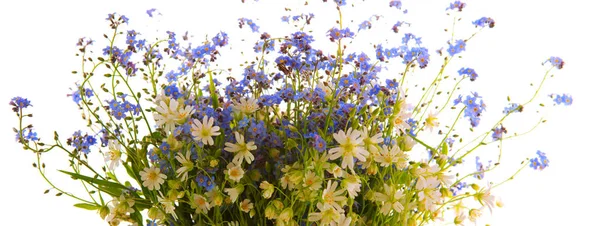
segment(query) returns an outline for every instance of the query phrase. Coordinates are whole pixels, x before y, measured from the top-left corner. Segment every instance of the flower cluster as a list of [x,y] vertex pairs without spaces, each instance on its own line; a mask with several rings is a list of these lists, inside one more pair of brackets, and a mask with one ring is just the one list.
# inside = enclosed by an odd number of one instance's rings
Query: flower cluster
[[[494,186],[481,182],[487,172],[497,167],[500,163],[475,157],[475,170],[461,170],[474,151],[486,144],[509,140],[504,122],[513,112],[520,112],[531,102],[511,103],[504,110],[504,116],[480,136],[455,134],[462,129],[475,130],[488,107],[477,92],[455,93],[463,80],[475,81],[479,75],[470,67],[461,68],[447,97],[441,97],[439,89],[451,79],[441,79],[454,55],[465,52],[467,39],[450,38],[446,51],[437,51],[444,60],[439,73],[420,93],[410,89],[407,80],[430,64],[432,56],[419,36],[405,31],[395,43],[375,44],[373,49],[347,50],[345,45],[353,43],[358,31],[371,29],[371,21],[344,27],[340,24],[322,33],[299,30],[281,37],[263,32],[253,46],[255,57],[236,70],[222,70],[218,65],[222,48],[229,45],[229,34],[220,32],[196,46],[187,34],[180,36],[170,30],[155,40],[127,27],[128,17],[110,14],[108,20],[115,36],[108,38],[101,57],[89,57],[93,52],[83,48],[80,54],[84,62],[83,79],[76,91],[69,94],[83,112],[89,128],[75,132],[64,147],[55,134],[56,143],[43,151],[56,148],[67,151],[73,170],[62,172],[97,189],[100,199],[85,200],[70,193],[64,193],[83,202],[75,206],[95,211],[113,226],[123,222],[153,225],[217,225],[230,224],[253,225],[411,225],[451,219],[460,226],[466,218],[475,222],[485,208],[491,209],[501,205],[492,193]],[[17,141],[39,154],[43,145],[31,126],[22,126],[24,109],[32,105],[27,99],[16,97],[10,103],[19,118],[19,129],[15,129]],[[314,14],[281,17],[285,23],[310,23]],[[544,152],[528,162],[533,169],[543,169],[549,165]],[[100,172],[87,158],[101,151],[105,163]],[[259,26],[250,19],[241,18],[237,21],[240,29],[247,25],[254,32],[259,33]],[[494,28],[494,19],[484,17],[472,23],[476,26]],[[464,3],[455,0],[447,10],[457,14],[465,8]],[[571,104],[572,96],[552,94],[556,103]],[[561,58],[551,57],[549,70],[562,68],[564,63]],[[349,7],[345,0],[335,0],[335,5],[341,18],[343,7]],[[399,73],[389,73],[387,65],[402,65],[405,69]],[[328,38],[331,49],[317,45],[315,39]],[[390,1],[388,7],[401,9],[401,1]],[[93,42],[80,39],[80,43],[90,49]],[[102,85],[95,84],[91,78],[108,80]],[[139,80],[144,86],[138,91],[132,83]],[[400,21],[392,29],[394,35],[400,32]],[[158,15],[155,8],[146,12],[151,17]],[[449,124],[442,120],[449,117],[455,120]],[[96,202],[112,196],[111,202]],[[454,106],[447,107],[453,98]]]

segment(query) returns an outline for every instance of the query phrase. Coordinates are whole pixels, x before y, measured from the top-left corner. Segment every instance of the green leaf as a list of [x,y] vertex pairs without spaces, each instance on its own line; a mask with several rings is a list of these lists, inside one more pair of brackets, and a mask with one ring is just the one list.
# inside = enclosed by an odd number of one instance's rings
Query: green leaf
[[91,183],[103,186],[107,188],[111,188],[118,189],[123,190],[121,189],[126,189],[126,187],[118,183],[112,182],[105,180],[98,179],[86,176],[79,174],[66,171],[62,170],[58,170],[61,172],[70,175],[72,178],[82,180]]
[[97,205],[93,205],[85,203],[76,203],[78,204],[74,204],[74,206],[80,208],[88,210],[96,210],[100,208],[101,207]]
[[448,147],[447,142],[443,142],[442,150],[442,154],[445,155],[449,154],[448,153]]

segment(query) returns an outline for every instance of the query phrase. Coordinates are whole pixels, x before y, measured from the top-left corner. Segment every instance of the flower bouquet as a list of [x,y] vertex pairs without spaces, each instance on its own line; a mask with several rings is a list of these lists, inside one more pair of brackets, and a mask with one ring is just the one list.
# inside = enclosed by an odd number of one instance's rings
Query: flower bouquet
[[[57,195],[65,195],[78,200],[76,207],[97,211],[100,217],[111,225],[127,222],[137,225],[417,225],[446,220],[458,225],[475,220],[486,210],[503,205],[492,193],[493,189],[507,181],[527,166],[542,171],[549,163],[545,153],[537,150],[537,156],[526,160],[505,180],[494,183],[483,182],[484,174],[499,167],[503,141],[529,132],[509,134],[503,123],[514,114],[523,114],[541,94],[541,88],[552,70],[561,69],[565,63],[558,57],[551,57],[542,63],[548,69],[530,98],[505,105],[502,117],[488,124],[491,128],[481,129],[480,124],[488,106],[477,92],[460,90],[465,83],[476,82],[478,75],[475,69],[461,66],[454,70],[450,63],[459,61],[476,34],[495,26],[495,21],[488,17],[471,19],[469,35],[455,34],[454,26],[462,22],[459,15],[467,5],[459,1],[450,3],[445,12],[454,19],[445,44],[439,44],[433,51],[425,46],[420,37],[409,32],[411,22],[401,21],[385,22],[384,16],[376,15],[359,23],[345,23],[343,10],[354,5],[343,0],[313,3],[328,7],[340,17],[328,30],[307,32],[316,15],[309,13],[282,16],[282,23],[295,25],[296,31],[278,36],[265,32],[251,19],[239,18],[239,27],[255,34],[254,53],[237,69],[219,67],[219,62],[227,62],[228,33],[222,32],[200,41],[168,31],[154,40],[127,26],[129,20],[125,15],[108,14],[109,31],[100,42],[84,37],[77,42],[82,69],[72,72],[80,77],[79,86],[69,95],[77,105],[87,126],[65,139],[55,132],[52,143],[41,142],[31,125],[26,125],[30,103],[28,99],[16,97],[9,102],[19,121],[15,139],[37,155],[36,167]],[[70,164],[61,173],[81,182],[88,196],[78,196],[49,181],[40,160],[49,151],[63,151]],[[392,41],[373,45],[372,49],[353,50],[354,42],[382,27],[396,38]],[[496,157],[487,164],[475,154],[478,149],[497,144]],[[406,13],[400,1],[390,1],[376,7],[394,10],[397,14]],[[567,94],[549,94],[555,104],[571,105],[573,99]],[[441,67],[434,75],[418,75],[435,63]],[[98,43],[102,48],[99,54],[92,51]],[[150,17],[156,16],[156,9],[146,11]],[[464,167],[474,159],[474,167]],[[415,80],[425,84],[417,88]],[[542,118],[532,129],[543,123]]]

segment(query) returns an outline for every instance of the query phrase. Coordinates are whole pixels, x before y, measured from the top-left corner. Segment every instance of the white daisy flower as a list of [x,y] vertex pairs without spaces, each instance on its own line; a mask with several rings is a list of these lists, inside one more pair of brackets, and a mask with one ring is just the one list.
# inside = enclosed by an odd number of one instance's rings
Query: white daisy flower
[[342,196],[343,190],[336,190],[338,183],[337,181],[333,182],[329,179],[327,186],[323,191],[322,196],[322,198],[324,205],[328,205],[333,207],[334,208],[339,212],[344,212],[343,208],[341,204],[342,202],[346,200],[346,196]]
[[239,182],[243,177],[245,172],[244,171],[239,165],[232,163],[231,163],[228,165],[228,169],[226,170],[226,174],[230,177],[228,178],[234,181],[237,182]]
[[105,156],[105,161],[110,163],[109,164],[109,168],[112,172],[116,167],[118,167],[121,161],[121,156],[122,154],[121,147],[120,143],[116,140],[109,140],[108,144],[109,148],[109,151],[104,154]]
[[190,116],[195,113],[195,109],[192,106],[186,105],[184,107],[180,106],[175,114],[175,119],[178,124],[182,124],[185,123]]
[[194,209],[197,214],[204,213],[206,214],[211,207],[207,198],[202,195],[196,194],[193,195],[193,200],[191,203],[191,207]]
[[168,101],[161,100],[156,108],[156,112],[154,114],[154,118],[156,121],[158,126],[164,126],[167,131],[172,131],[175,129],[175,125],[178,119],[178,109],[179,105],[177,101],[171,99]]
[[228,142],[225,143],[225,151],[231,152],[232,153],[236,153],[232,161],[238,165],[242,165],[241,164],[245,158],[245,160],[249,165],[254,159],[253,153],[249,152],[257,149],[257,147],[254,143],[254,140],[247,143],[245,143],[244,138],[245,137],[237,132],[235,132],[235,135],[237,143],[235,144]]
[[427,130],[428,128],[430,132],[431,130],[432,132],[433,128],[440,126],[439,125],[437,114],[439,113],[436,113],[430,112],[428,116],[425,120],[425,127]]
[[244,186],[240,184],[239,185],[233,188],[225,188],[224,190],[228,195],[232,203],[236,201],[239,195],[244,191]]
[[333,134],[334,139],[340,144],[338,147],[329,150],[330,160],[334,160],[342,156],[342,163],[341,167],[344,169],[349,167],[353,172],[354,164],[354,158],[356,158],[360,161],[364,162],[369,155],[369,152],[362,147],[362,143],[361,132],[357,130],[350,128],[346,133],[340,130],[338,133]]
[[234,102],[232,108],[233,106],[234,111],[239,112],[246,114],[250,114],[255,112],[259,108],[258,104],[258,100],[252,97],[249,97],[245,99],[241,99],[240,102]]
[[192,125],[191,132],[194,138],[194,140],[199,141],[206,145],[211,145],[215,144],[212,137],[222,134],[219,132],[220,128],[221,127],[215,126],[213,126],[214,120],[214,118],[210,117],[204,116],[202,122],[198,119],[194,119]]
[[320,189],[322,185],[321,180],[314,172],[310,171],[306,173],[303,182],[303,186],[308,188],[312,190],[318,190]]
[[361,181],[359,176],[349,174],[342,182],[343,185],[346,189],[348,193],[349,197],[354,199],[359,194],[357,193],[361,191]]
[[243,212],[248,213],[252,210],[254,206],[253,205],[249,199],[246,199],[242,201],[239,205],[240,208]]
[[271,184],[267,181],[262,181],[260,185],[260,188],[263,190],[262,195],[265,199],[269,199],[272,195],[274,191],[275,188],[273,184]]
[[142,171],[140,171],[140,175],[142,180],[143,180],[143,186],[144,186],[151,190],[156,190],[160,189],[160,185],[165,182],[164,181],[167,177],[166,175],[161,173],[159,168],[153,166],[149,168],[146,168]]
[[394,163],[398,162],[399,159],[398,155],[401,151],[399,147],[395,145],[394,145],[390,151],[388,146],[384,145],[381,150],[379,155],[378,155],[374,157],[374,161],[379,163],[383,167],[387,167]]
[[177,169],[176,174],[177,172],[177,177],[181,178],[181,182],[186,180],[188,176],[188,172],[192,170],[194,168],[194,164],[191,160],[191,151],[188,151],[185,156],[180,152],[177,153],[177,156],[175,156],[176,160],[182,164],[182,166],[181,167]]
[[320,225],[328,225],[334,224],[340,220],[341,214],[331,206],[329,205],[324,205],[321,203],[317,203],[317,209],[321,212],[310,213],[308,216],[308,221],[313,222],[320,221]]
[[396,189],[392,186],[390,186],[386,184],[384,184],[384,193],[376,192],[375,191],[374,197],[376,201],[380,201],[383,202],[383,205],[380,211],[381,211],[382,214],[387,215],[389,214],[392,208],[397,212],[400,213],[402,212],[404,208],[400,201],[400,200],[404,195],[400,189]]
[[368,132],[366,128],[362,128],[364,129],[361,131],[361,135],[363,146],[364,148],[371,153],[376,153],[378,150],[377,145],[385,140],[382,138],[383,134],[382,133],[378,133],[371,137],[370,137]]

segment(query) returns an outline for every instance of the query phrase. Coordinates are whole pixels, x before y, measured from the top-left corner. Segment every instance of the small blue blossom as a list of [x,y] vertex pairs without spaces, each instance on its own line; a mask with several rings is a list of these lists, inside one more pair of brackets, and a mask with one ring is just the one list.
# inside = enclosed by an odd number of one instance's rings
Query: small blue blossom
[[390,7],[394,7],[398,9],[401,9],[401,1],[395,0],[394,1],[390,1],[389,5]]
[[201,174],[196,177],[196,181],[199,186],[204,187],[206,191],[211,191],[215,186],[215,180],[214,176],[209,177]]
[[523,107],[520,105],[516,103],[510,103],[508,107],[505,107],[505,109],[503,111],[504,114],[507,114],[517,112],[521,112],[523,111]]
[[163,142],[159,147],[159,148],[164,155],[169,155],[169,154],[171,150],[170,151],[170,146],[167,142]]
[[249,25],[253,32],[259,32],[259,26],[252,21],[251,19],[244,18],[240,18],[238,19],[239,23],[239,27],[241,28],[245,25]]
[[466,4],[460,1],[455,1],[455,2],[450,4],[450,6],[445,10],[449,10],[458,9],[459,12],[463,11],[462,10],[466,5]]
[[455,106],[460,103],[462,102],[462,96],[463,98],[462,94],[458,94],[460,95],[453,101],[454,105]]
[[[39,141],[39,138],[37,137],[37,133],[35,132],[30,128],[26,128],[26,129],[16,133],[16,141],[20,143],[26,143],[30,141]],[[27,133],[24,132],[28,131],[27,132]]]
[[542,170],[549,166],[549,161],[546,156],[545,153],[538,150],[536,153],[539,156],[532,159],[530,159],[530,167],[534,169],[535,170]]
[[317,134],[316,133],[313,137],[314,141],[314,145],[315,149],[321,153],[325,150],[326,150],[327,146],[327,145],[324,139],[320,136]]
[[369,29],[371,29],[372,25],[370,21],[366,20],[361,23],[359,25],[358,31]]
[[554,102],[558,105],[563,104],[566,106],[568,106],[572,104],[573,100],[571,95],[565,94],[561,95],[557,94],[551,94],[550,97],[554,97]]
[[19,97],[15,97],[10,100],[9,104],[14,107],[11,109],[15,112],[19,112],[18,111],[28,107],[31,106],[32,106],[29,100],[25,98]]
[[464,40],[456,40],[455,45],[449,44],[449,48],[447,50],[450,56],[454,56],[454,55],[459,53],[463,51],[465,51],[466,43]]
[[469,76],[471,81],[475,81],[475,80],[478,76],[474,69],[470,68],[465,68],[463,67],[458,71],[459,75],[464,75]]
[[553,57],[555,56],[551,57],[545,62],[550,62],[552,65],[553,66],[557,68],[558,69],[562,69],[564,65],[564,61],[559,57]]
[[479,19],[472,22],[472,24],[476,26],[477,27],[482,27],[488,26],[489,28],[493,28],[495,26],[495,22],[492,18],[488,17],[483,17]]
[[503,133],[506,134],[507,132],[507,130],[502,126],[496,128],[495,129],[494,127],[492,137],[493,141],[500,140],[502,139]]
[[146,9],[146,13],[147,13],[149,17],[153,17],[155,12],[156,12],[156,8],[152,8],[147,10]]

